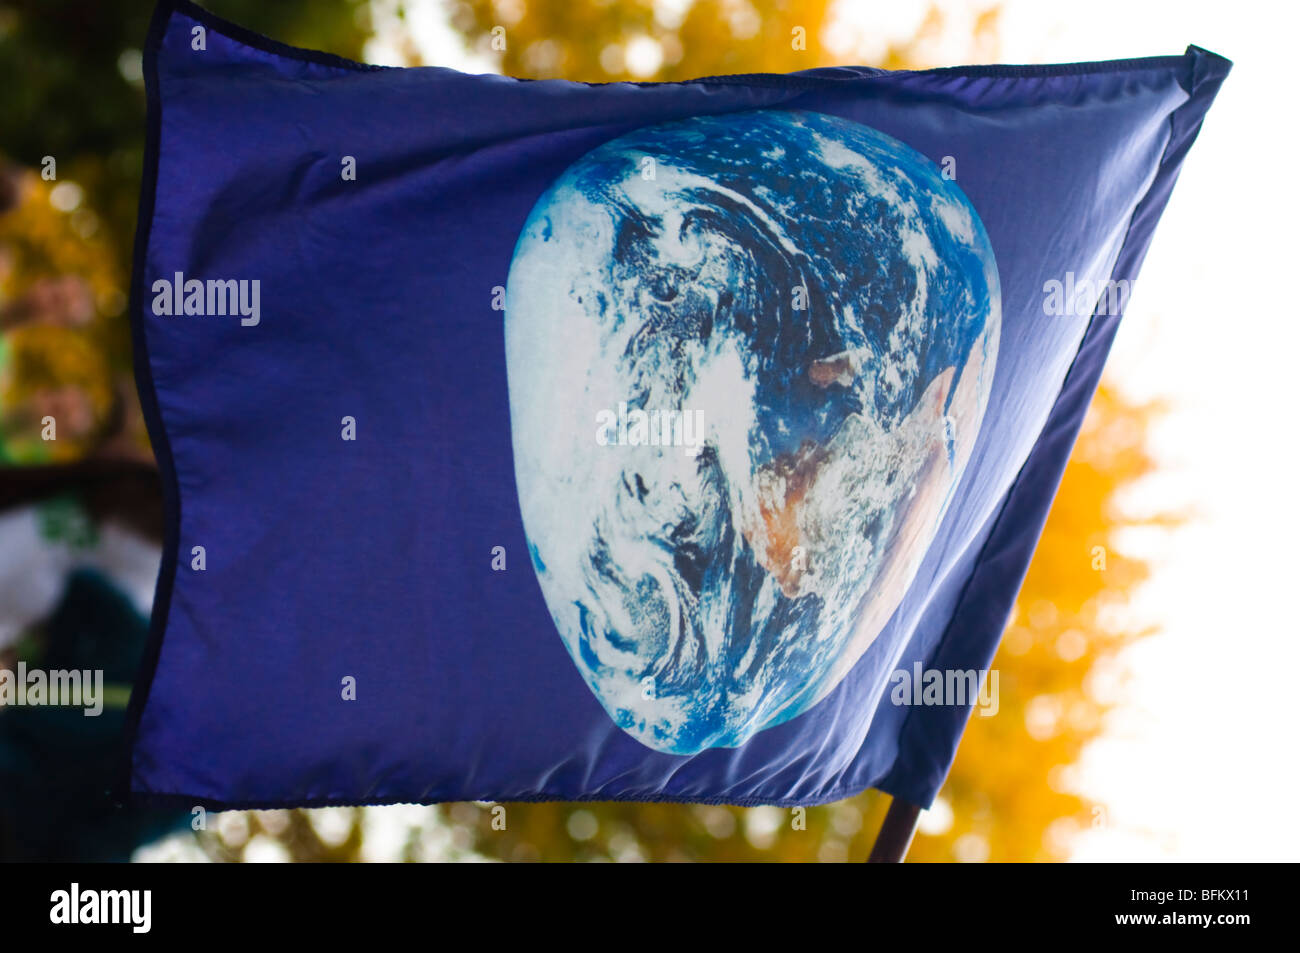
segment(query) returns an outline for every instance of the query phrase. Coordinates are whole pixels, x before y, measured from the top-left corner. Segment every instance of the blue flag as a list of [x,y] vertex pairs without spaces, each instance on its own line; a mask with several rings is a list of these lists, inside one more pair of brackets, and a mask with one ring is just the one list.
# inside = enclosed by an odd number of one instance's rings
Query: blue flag
[[131,789],[143,798],[236,807],[482,800],[603,799],[814,805],[875,787],[926,806],[941,786],[973,704],[996,704],[985,677],[1140,265],[1185,156],[1230,63],[1194,46],[1181,56],[1085,64],[892,72],[855,67],[653,84],[585,84],[366,66],[264,40],[184,2],[161,3],[145,51],[149,135],[132,304],[138,382],[165,487],[168,533],[144,671],[132,700]]

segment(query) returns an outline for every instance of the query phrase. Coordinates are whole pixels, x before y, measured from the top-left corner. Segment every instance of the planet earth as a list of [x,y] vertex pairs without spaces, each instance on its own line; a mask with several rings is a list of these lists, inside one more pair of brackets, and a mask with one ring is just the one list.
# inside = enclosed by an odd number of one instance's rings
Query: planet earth
[[1000,294],[994,251],[969,199],[929,159],[894,138],[854,121],[809,111],[763,110],[688,119],[640,128],[601,145],[571,164],[536,202],[518,237],[505,288],[505,338],[516,483],[533,569],[558,634],[583,679],[615,724],[650,749],[680,755],[731,746],[807,711],[838,685],[892,617],[925,556],[973,448],[988,403],[1000,329]]

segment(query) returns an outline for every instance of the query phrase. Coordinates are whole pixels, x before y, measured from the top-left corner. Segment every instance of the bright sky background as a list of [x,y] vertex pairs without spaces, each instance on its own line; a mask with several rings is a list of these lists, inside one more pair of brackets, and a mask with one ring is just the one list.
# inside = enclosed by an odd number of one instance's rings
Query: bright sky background
[[[1134,496],[1135,506],[1197,510],[1195,522],[1161,539],[1134,534],[1129,549],[1155,561],[1154,578],[1135,599],[1138,615],[1164,627],[1123,658],[1132,676],[1107,738],[1090,751],[1078,775],[1081,791],[1111,806],[1106,827],[1086,834],[1075,853],[1078,860],[1300,860],[1296,719],[1300,652],[1294,603],[1299,521],[1296,436],[1286,416],[1300,372],[1297,304],[1286,289],[1300,277],[1297,198],[1289,178],[1299,157],[1296,129],[1294,46],[1300,11],[1294,3],[1250,0],[1003,0],[1001,62],[1066,62],[1181,53],[1192,42],[1227,57],[1236,63],[1185,166],[1144,266],[1110,362],[1111,375],[1136,397],[1168,397],[1174,408],[1153,434],[1162,472]],[[930,5],[924,0],[841,0],[842,27],[822,39],[847,52],[843,60],[871,64],[887,41],[912,36]],[[473,72],[491,71],[491,63],[466,55],[435,0],[425,0],[406,21],[427,62]],[[939,0],[951,27],[929,57],[947,66],[970,61],[970,22],[993,0]],[[367,52],[371,62],[396,62],[382,35]]]
[[1294,433],[1286,427],[1300,336],[1296,303],[1285,290],[1295,272],[1297,196],[1286,184],[1287,164],[1297,148],[1297,106],[1283,98],[1296,87],[1290,69],[1299,11],[1290,3],[1127,0],[1008,3],[1004,53],[1011,60],[1099,59],[1178,52],[1193,42],[1235,61],[1188,159],[1148,255],[1111,359],[1112,376],[1135,396],[1168,396],[1174,409],[1155,434],[1155,448],[1164,470],[1140,494],[1154,506],[1191,504],[1200,516],[1188,526],[1141,550],[1156,562],[1155,576],[1136,601],[1143,616],[1163,626],[1163,632],[1132,648],[1125,660],[1133,674],[1127,705],[1082,766],[1084,789],[1112,805],[1108,828],[1084,838],[1077,859],[1300,860],[1295,696],[1300,660],[1295,607],[1295,542],[1300,536]]

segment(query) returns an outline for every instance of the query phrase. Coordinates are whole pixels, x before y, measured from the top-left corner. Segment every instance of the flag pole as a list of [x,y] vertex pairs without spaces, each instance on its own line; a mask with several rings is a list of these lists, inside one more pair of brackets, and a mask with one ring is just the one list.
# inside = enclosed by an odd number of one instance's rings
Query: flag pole
[[918,806],[893,797],[868,859],[867,863],[902,863],[915,833],[920,811]]

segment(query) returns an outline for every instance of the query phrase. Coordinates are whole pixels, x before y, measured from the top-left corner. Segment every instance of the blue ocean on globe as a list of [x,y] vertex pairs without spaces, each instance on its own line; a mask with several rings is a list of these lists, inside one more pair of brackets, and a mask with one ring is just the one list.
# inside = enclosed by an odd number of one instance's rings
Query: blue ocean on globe
[[651,749],[685,756],[712,747],[732,747],[809,709],[840,683],[897,609],[939,525],[981,426],[994,372],[1000,324],[1000,293],[994,256],[980,218],[955,183],[911,147],[857,122],[806,111],[764,110],[682,120],[639,129],[601,145],[572,164],[537,201],[520,234],[506,285],[505,334],[516,482],[534,571],[559,635],[586,684],[617,725]]

